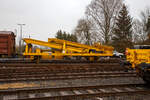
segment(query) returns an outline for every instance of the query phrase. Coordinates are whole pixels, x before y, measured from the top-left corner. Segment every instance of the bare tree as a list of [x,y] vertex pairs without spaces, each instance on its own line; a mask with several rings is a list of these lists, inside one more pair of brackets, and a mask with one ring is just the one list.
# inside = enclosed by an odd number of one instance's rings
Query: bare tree
[[150,15],[150,8],[146,8],[145,10],[141,12],[141,21],[143,25],[143,29],[146,35],[148,35],[148,31],[147,26]]
[[118,13],[120,10],[121,9],[123,0],[93,0],[89,6],[88,4],[86,11],[86,15],[93,20],[93,22],[97,28],[98,30],[98,34],[99,32],[98,36],[100,36],[96,38],[99,38],[101,40],[102,38],[102,41],[106,44],[108,44],[111,38],[112,34],[112,28],[113,30],[116,17],[118,14]]
[[74,31],[75,34],[78,40],[78,42],[85,44],[91,45],[91,43],[92,45],[94,41],[95,43],[96,38],[93,37],[96,37],[96,34],[94,34],[93,29],[93,25],[91,21],[87,19],[80,19],[78,22],[78,23]]
[[142,44],[144,43],[144,44],[150,41],[148,41],[149,39],[148,35],[150,32],[150,8],[147,8],[141,12],[140,15],[140,19],[135,19],[133,22],[133,31],[134,33],[133,40],[136,44],[140,44],[138,43]]
[[144,25],[140,20],[136,19],[133,21],[132,29],[133,27],[133,34],[134,32],[133,37],[133,42],[136,43],[142,43],[147,39],[147,35],[144,30]]
[[[145,27],[148,21],[148,19],[150,15],[150,8],[146,8],[145,10],[141,12],[141,18],[142,22],[144,25]],[[146,32],[146,27],[144,28],[145,30]]]

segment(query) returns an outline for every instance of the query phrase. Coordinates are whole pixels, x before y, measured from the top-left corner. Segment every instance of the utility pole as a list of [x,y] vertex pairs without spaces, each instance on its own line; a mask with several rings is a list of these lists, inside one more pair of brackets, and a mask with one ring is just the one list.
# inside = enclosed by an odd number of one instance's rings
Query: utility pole
[[22,27],[26,25],[24,24],[18,24],[20,27],[20,35],[19,44],[20,54],[22,54]]

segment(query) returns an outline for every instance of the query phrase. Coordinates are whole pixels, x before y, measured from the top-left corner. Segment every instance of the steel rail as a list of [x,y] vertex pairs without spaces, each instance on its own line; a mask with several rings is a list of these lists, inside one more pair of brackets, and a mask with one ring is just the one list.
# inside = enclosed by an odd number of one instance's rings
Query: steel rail
[[[81,98],[88,97],[88,98],[93,97],[100,97],[117,96],[127,95],[140,94],[145,94],[149,95],[150,94],[150,90],[149,89],[145,89],[145,85],[143,84],[117,84],[113,85],[107,85],[91,86],[87,86],[71,87],[66,87],[50,88],[42,88],[20,89],[4,90],[0,90],[0,94],[4,95],[2,96],[15,94],[19,95],[23,93],[23,94],[28,93],[26,94],[35,93],[55,92],[57,93],[70,91],[86,91],[86,93],[82,93],[68,94],[64,94],[64,92],[62,96],[62,94],[58,95],[47,96],[35,97],[29,98],[31,97],[20,97],[12,100],[46,100],[51,99],[53,100],[58,99],[56,100],[69,99],[67,98],[78,100],[77,98]],[[94,93],[95,88],[96,89],[100,90],[95,92]],[[92,91],[94,92],[88,92],[87,92],[87,90]],[[107,91],[110,89],[112,89],[111,91]],[[139,87],[143,89],[138,89]],[[115,88],[117,90],[112,90]],[[129,89],[126,89],[127,88]],[[130,90],[131,89],[133,90]]]
[[110,84],[112,85],[102,85],[88,86],[76,86],[72,87],[74,86],[66,87],[44,87],[40,88],[36,87],[32,88],[20,88],[16,89],[18,88],[14,89],[10,89],[0,90],[0,94],[5,94],[3,93],[7,94],[7,93],[11,94],[23,92],[30,92],[37,91],[44,92],[57,91],[61,91],[76,90],[80,90],[89,89],[104,88],[111,88],[116,87],[114,88],[129,87],[145,87],[145,84],[112,84],[114,85]]
[[7,82],[14,81],[12,82],[19,81],[26,81],[41,80],[65,80],[78,79],[93,78],[110,78],[125,77],[138,77],[134,71],[133,73],[131,72],[106,72],[108,73],[104,72],[106,73],[101,72],[101,73],[99,72],[95,73],[97,72],[92,73],[94,72],[89,73],[90,72],[86,73],[65,73],[61,74],[63,73],[58,74],[60,73],[55,74],[47,73],[31,73],[33,74],[29,73],[31,74],[27,73],[23,73],[25,74],[21,73],[17,74],[18,73],[8,74],[0,74],[0,82]]

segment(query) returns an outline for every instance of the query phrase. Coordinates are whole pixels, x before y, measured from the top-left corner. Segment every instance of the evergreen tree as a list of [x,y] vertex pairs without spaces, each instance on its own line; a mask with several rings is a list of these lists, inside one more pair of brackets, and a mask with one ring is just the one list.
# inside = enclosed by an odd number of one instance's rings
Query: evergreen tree
[[68,40],[68,37],[66,36],[68,36],[66,32],[64,30],[63,34],[63,38],[61,39]]
[[70,35],[71,41],[76,42],[77,42],[77,38],[76,35],[72,34]]
[[64,31],[63,33],[60,29],[56,34],[56,36],[55,37],[59,39],[66,40],[74,42],[77,42],[77,38],[76,35],[72,34],[70,34]]
[[120,11],[118,16],[116,20],[115,28],[113,30],[113,39],[112,37],[113,41],[112,44],[115,48],[116,50],[123,53],[123,51],[124,53],[126,48],[131,48],[133,46],[132,43],[132,18],[131,18],[127,9],[126,5],[123,5],[121,11]]
[[55,37],[59,39],[63,39],[63,34],[61,30],[57,30],[59,31],[57,32]]

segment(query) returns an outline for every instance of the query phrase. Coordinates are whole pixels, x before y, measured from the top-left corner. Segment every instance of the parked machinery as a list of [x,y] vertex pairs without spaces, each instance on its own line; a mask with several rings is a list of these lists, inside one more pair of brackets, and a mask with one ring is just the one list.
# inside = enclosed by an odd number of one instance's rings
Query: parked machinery
[[[24,38],[24,42],[26,43],[26,47],[25,51],[23,55],[37,60],[38,62],[42,57],[42,59],[46,58],[47,59],[61,59],[75,57],[76,59],[80,59],[82,57],[87,58],[85,59],[90,60],[92,61],[96,60],[100,57],[105,56],[113,56],[113,47],[109,46],[104,46],[99,43],[95,44],[91,46],[69,41],[57,39],[55,38],[50,38],[49,37],[48,42],[32,39],[28,38]],[[36,49],[36,50],[34,53],[32,49],[32,44],[43,46],[51,48],[52,49],[45,50],[47,51],[40,49]]]
[[9,31],[0,31],[0,57],[11,57],[15,55],[15,37],[16,37],[13,32]]
[[138,74],[142,77],[145,82],[150,83],[150,45],[136,45],[136,47],[135,45],[133,49],[131,49],[127,48],[126,51],[126,59],[131,65],[130,67],[137,70]]

